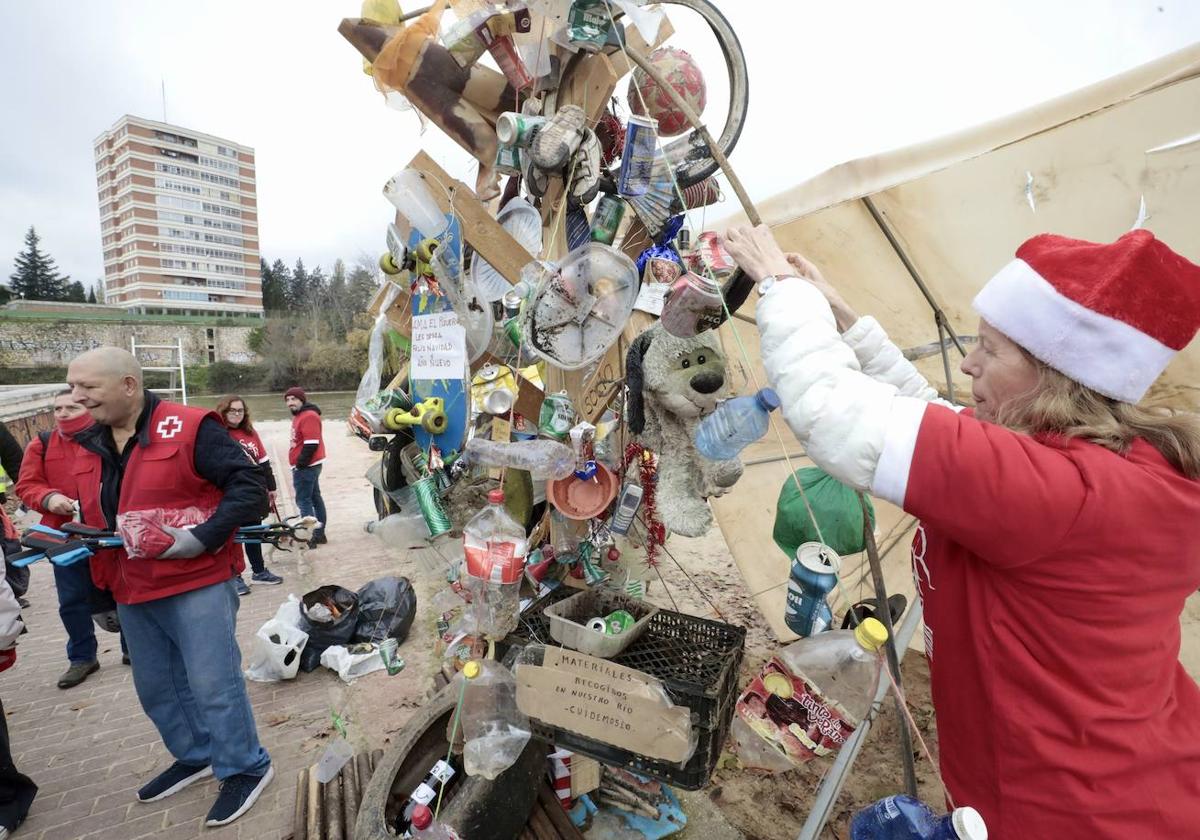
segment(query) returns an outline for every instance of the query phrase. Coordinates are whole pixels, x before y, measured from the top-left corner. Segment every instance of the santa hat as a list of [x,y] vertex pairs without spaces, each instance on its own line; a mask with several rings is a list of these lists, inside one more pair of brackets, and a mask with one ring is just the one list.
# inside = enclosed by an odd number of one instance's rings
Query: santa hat
[[284,395],[285,399],[288,397],[297,397],[302,403],[307,401],[306,392],[298,386],[294,386],[285,391]]
[[1175,355],[1191,341],[1200,326],[1200,267],[1178,255],[1147,230],[1135,230],[1106,245],[1049,234],[1036,236],[1019,247],[1015,258],[987,283],[972,303],[983,319],[1049,366],[1097,392],[1123,402],[1137,403]]

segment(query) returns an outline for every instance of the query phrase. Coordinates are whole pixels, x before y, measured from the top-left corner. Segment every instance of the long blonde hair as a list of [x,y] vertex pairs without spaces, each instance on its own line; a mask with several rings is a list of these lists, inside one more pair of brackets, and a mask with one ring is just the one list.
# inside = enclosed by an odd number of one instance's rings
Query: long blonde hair
[[996,423],[1026,434],[1055,434],[1089,441],[1119,454],[1126,454],[1137,438],[1145,439],[1178,470],[1190,479],[1200,478],[1200,418],[1195,414],[1143,407],[1109,398],[1073,380],[1037,359],[1026,354],[1039,370],[1039,385],[1028,394],[1003,405],[997,413]]

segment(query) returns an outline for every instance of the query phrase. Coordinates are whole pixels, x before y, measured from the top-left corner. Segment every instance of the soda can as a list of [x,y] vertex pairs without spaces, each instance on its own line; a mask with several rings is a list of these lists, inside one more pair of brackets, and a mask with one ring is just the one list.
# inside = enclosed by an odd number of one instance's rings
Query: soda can
[[521,150],[517,146],[498,143],[495,161],[495,167],[497,171],[503,174],[516,176],[521,174]]
[[532,141],[535,130],[546,122],[546,118],[542,116],[528,115],[515,112],[505,112],[497,119],[496,128],[497,136],[501,144],[519,147],[528,147]]
[[513,407],[514,397],[512,391],[504,387],[498,387],[488,392],[483,401],[483,407],[485,412],[493,416],[500,416],[509,414]]
[[652,182],[652,172],[657,150],[657,121],[648,117],[630,115],[626,128],[626,135],[619,178],[618,191],[621,196],[638,196],[648,192]]
[[799,546],[791,570],[786,599],[785,622],[789,628],[802,637],[809,637],[829,629],[832,623],[832,613],[827,601],[827,596],[837,584],[841,558],[830,548],[817,542],[808,542]]
[[608,634],[608,625],[605,618],[593,617],[587,621],[587,625],[588,629],[598,633]]
[[590,240],[608,245],[613,244],[625,212],[625,204],[619,197],[605,194],[601,197],[594,213],[590,233]]
[[636,622],[633,616],[628,611],[622,610],[618,610],[611,613],[605,617],[609,635],[619,635],[631,629]]
[[521,328],[519,318],[514,317],[504,323],[504,331],[506,336],[513,345],[515,347],[519,348],[521,344]]

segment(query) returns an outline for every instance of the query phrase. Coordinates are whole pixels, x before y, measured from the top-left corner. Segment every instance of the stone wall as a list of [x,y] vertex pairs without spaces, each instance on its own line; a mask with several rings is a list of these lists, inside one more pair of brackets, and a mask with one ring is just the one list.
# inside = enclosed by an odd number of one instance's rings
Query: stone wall
[[[211,326],[187,324],[120,322],[102,322],[82,320],[4,320],[0,321],[0,367],[66,366],[78,353],[100,346],[114,346],[129,349],[134,336],[139,344],[173,345],[177,338],[182,338],[186,365],[202,365],[214,360],[249,364],[258,361],[257,355],[250,350],[247,341],[253,326]],[[143,364],[167,364],[170,356],[166,351],[139,351],[139,357]],[[210,345],[214,353],[210,359]]]

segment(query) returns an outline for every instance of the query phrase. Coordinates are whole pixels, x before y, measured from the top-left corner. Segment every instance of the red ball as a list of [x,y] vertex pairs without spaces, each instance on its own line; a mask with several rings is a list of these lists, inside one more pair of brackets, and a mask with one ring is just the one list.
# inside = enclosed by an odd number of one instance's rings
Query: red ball
[[[667,92],[663,90],[639,67],[631,78],[627,97],[630,110],[635,114],[650,117],[658,121],[658,134],[668,138],[682,133],[691,127],[685,115],[674,104]],[[706,84],[702,73],[694,58],[687,51],[674,47],[664,47],[656,50],[649,57],[650,64],[660,72],[670,85],[697,114],[701,115],[706,105]]]

